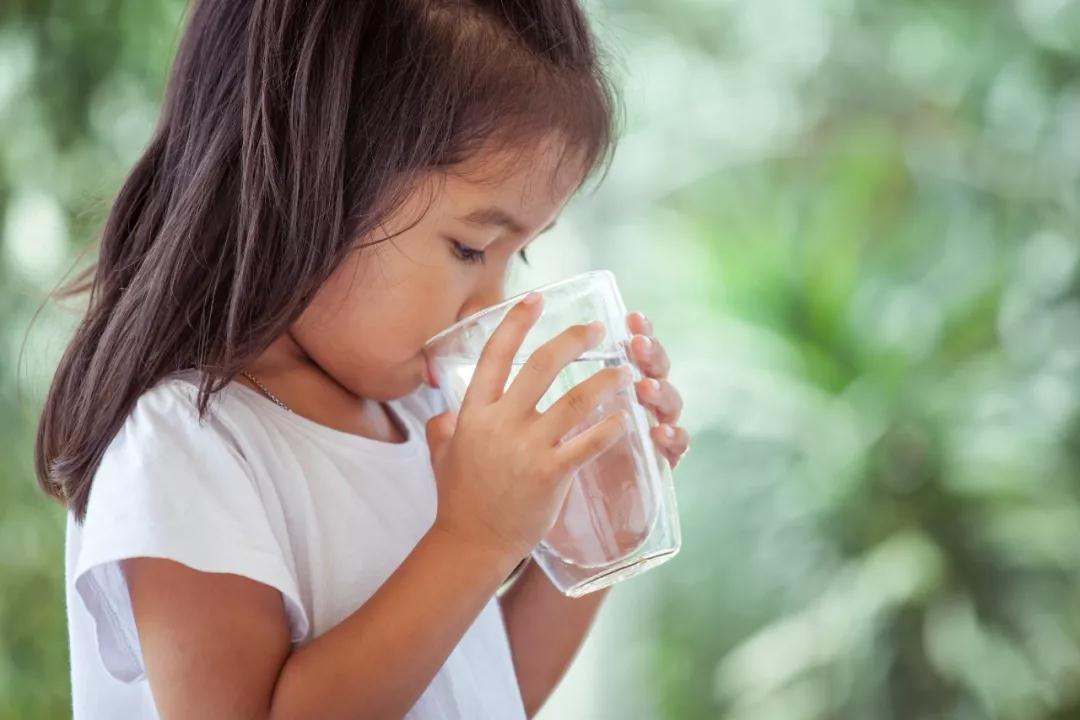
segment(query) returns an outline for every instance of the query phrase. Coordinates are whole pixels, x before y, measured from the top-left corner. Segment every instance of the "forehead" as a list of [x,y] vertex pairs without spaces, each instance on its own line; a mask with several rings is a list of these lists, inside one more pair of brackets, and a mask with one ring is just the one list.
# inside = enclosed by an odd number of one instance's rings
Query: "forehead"
[[[583,174],[579,157],[557,142],[546,141],[516,152],[504,150],[479,152],[441,176],[437,189],[439,206],[460,219],[471,214],[478,223],[498,224],[516,234],[530,235],[540,232],[552,222],[566,202],[581,185]],[[519,228],[508,222],[499,223],[500,216],[501,211],[519,223]]]

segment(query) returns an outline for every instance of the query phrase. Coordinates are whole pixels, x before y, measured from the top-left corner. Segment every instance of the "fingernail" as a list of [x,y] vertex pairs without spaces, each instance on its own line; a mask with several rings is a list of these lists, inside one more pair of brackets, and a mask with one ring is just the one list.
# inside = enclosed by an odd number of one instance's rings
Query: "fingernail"
[[536,292],[530,292],[522,299],[521,304],[526,305],[534,305],[538,303],[541,299],[540,293]]
[[647,355],[651,354],[653,346],[653,342],[651,338],[642,334],[643,342],[642,341],[643,350],[643,354]]
[[668,425],[664,425],[662,429],[662,433],[666,439],[670,440],[674,438],[674,431],[672,427]]
[[640,316],[649,335],[653,334],[653,326],[651,322],[647,316],[643,313],[639,313]]
[[650,393],[655,395],[659,393],[661,388],[660,383],[656,379],[650,378],[647,383],[650,389]]
[[590,343],[594,344],[600,341],[606,333],[606,327],[602,321],[594,321],[588,324],[588,339]]

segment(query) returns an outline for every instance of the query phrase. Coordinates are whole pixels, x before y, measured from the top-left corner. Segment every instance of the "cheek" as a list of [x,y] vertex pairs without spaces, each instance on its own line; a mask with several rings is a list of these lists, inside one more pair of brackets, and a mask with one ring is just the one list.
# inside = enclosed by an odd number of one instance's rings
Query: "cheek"
[[350,369],[355,363],[364,363],[364,358],[358,354],[359,344],[357,340],[365,331],[357,325],[363,320],[363,313],[357,312],[357,306],[351,303],[331,302],[329,296],[317,296],[292,327],[293,337],[303,350],[320,366],[340,380],[353,373]]
[[[463,292],[453,280],[427,263],[413,265],[409,272],[388,258],[391,263],[372,270],[354,266],[340,268],[320,290],[293,328],[293,335],[302,348],[322,367],[350,386],[362,381],[380,380],[400,366],[402,370],[412,372],[406,366],[417,362],[423,343],[437,332],[452,323],[460,301],[455,297]],[[368,256],[367,262],[380,262],[379,258]]]
[[367,310],[373,298],[358,258],[353,258],[344,262],[322,286],[291,328],[293,337],[303,350],[322,367],[338,377],[349,365],[363,360],[357,352],[361,344],[358,340],[370,331],[362,326],[373,314]]
[[296,342],[320,369],[357,395],[379,400],[388,400],[405,395],[423,382],[423,366],[418,345],[412,339],[398,316],[390,314],[394,306],[378,304],[363,305],[358,303],[327,305],[313,303],[291,330]]

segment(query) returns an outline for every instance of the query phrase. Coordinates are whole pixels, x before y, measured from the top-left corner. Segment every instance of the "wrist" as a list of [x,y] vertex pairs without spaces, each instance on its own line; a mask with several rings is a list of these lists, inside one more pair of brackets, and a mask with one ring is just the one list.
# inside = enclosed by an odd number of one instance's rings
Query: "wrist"
[[456,562],[470,563],[489,568],[498,575],[500,585],[522,560],[515,552],[475,541],[435,523],[429,529],[424,538],[439,546],[446,548]]

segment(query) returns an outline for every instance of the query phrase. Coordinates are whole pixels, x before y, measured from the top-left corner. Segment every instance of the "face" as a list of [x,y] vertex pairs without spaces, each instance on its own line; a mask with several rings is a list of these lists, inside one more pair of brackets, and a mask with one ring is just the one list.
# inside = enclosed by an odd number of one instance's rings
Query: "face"
[[392,234],[393,239],[356,251],[332,274],[290,332],[298,345],[320,368],[356,395],[382,401],[407,395],[425,381],[425,361],[420,350],[428,338],[466,316],[503,300],[508,270],[521,251],[550,226],[581,181],[580,170],[569,161],[558,167],[558,147],[547,143],[509,167],[506,156],[480,155],[446,175],[431,175],[417,182],[406,204],[384,222],[384,230],[360,241],[361,246]]

